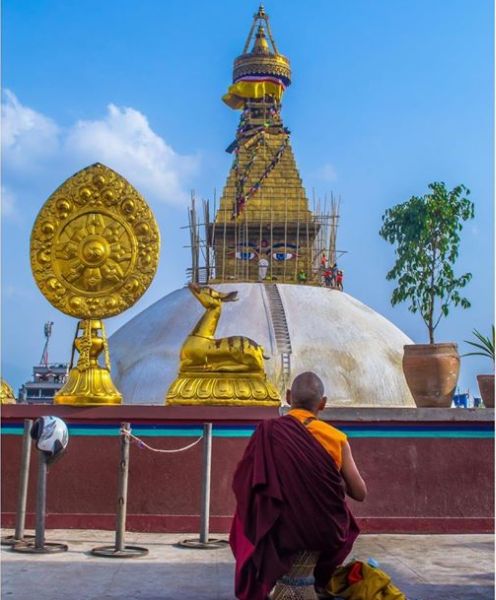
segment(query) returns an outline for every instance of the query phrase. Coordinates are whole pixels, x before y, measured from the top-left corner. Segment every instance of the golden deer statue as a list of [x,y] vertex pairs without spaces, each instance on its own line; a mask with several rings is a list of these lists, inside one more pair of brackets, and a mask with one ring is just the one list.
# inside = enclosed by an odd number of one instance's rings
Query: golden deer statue
[[242,336],[232,336],[218,339],[214,337],[221,313],[223,303],[237,301],[237,292],[222,293],[210,287],[201,287],[197,284],[189,284],[189,290],[206,310],[184,342],[180,352],[180,366],[178,376],[169,389],[166,398],[166,404],[258,405],[279,406],[280,396],[274,385],[267,379],[264,368],[264,349],[252,339]]
[[204,371],[211,371],[241,373],[251,372],[264,373],[263,358],[263,348],[249,337],[235,336],[215,339],[214,336],[221,313],[222,303],[236,301],[238,293],[234,291],[227,293],[223,293],[208,287],[201,288],[198,284],[190,284],[189,289],[206,310],[188,337],[183,344],[180,355],[181,366],[179,372]]

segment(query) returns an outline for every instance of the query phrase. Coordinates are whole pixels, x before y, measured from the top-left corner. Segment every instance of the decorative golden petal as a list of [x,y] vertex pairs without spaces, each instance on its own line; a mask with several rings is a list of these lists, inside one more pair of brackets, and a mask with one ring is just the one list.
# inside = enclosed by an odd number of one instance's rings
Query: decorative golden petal
[[[31,236],[31,265],[34,278],[43,295],[58,309],[77,318],[104,318],[120,313],[135,303],[151,284],[158,265],[160,243],[159,230],[150,208],[135,188],[120,175],[104,165],[97,163],[78,172],[63,183],[47,200],[36,219]],[[146,236],[146,255],[140,255],[140,244]],[[117,296],[123,300],[116,302]]]
[[214,380],[211,378],[202,378],[204,379],[199,379],[198,383],[197,392],[197,398],[204,399],[211,398]]
[[252,389],[252,397],[256,400],[265,400],[268,395],[266,383],[256,379],[250,381]]
[[239,380],[235,380],[234,382],[236,397],[240,399],[247,399],[251,398],[251,389],[249,381],[241,379]]
[[177,392],[184,398],[191,398],[196,396],[197,382],[196,378],[187,378],[183,380],[182,388]]
[[214,379],[214,391],[213,396],[217,399],[230,399],[233,397],[234,389],[233,382],[229,379]]

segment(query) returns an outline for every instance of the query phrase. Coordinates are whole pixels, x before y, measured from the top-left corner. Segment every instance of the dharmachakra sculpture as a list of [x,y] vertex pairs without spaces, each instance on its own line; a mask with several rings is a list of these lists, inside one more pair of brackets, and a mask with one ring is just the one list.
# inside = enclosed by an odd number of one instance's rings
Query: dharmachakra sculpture
[[[54,398],[54,404],[87,405],[106,405],[121,404],[122,396],[112,382],[107,340],[102,319],[119,314],[134,304],[144,293],[151,283],[157,270],[160,244],[159,230],[152,212],[144,199],[130,183],[116,172],[99,162],[78,172],[64,182],[48,199],[38,214],[32,231],[30,253],[33,276],[41,292],[52,305],[66,314],[80,319],[76,330],[67,382]],[[99,356],[104,352],[104,366],[99,364]],[[79,356],[75,367],[74,362],[76,350]]]
[[190,284],[189,289],[206,310],[184,342],[180,352],[180,367],[178,376],[168,390],[165,401],[167,405],[222,405],[245,406],[249,405],[280,406],[280,396],[275,386],[268,380],[264,367],[264,348],[248,337],[238,336],[215,338],[215,332],[221,315],[222,303],[237,300],[237,292],[222,293],[210,287],[201,287],[197,284]]

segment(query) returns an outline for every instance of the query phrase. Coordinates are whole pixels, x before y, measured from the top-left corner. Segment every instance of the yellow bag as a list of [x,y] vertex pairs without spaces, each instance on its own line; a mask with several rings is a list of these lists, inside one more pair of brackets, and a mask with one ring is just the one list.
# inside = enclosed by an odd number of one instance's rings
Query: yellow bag
[[[407,600],[405,595],[395,586],[391,582],[391,577],[381,570],[359,561],[354,562],[336,569],[327,586],[326,591],[345,600]],[[357,570],[356,563],[361,564],[361,575],[362,579],[350,584],[348,578],[349,573],[352,569]]]

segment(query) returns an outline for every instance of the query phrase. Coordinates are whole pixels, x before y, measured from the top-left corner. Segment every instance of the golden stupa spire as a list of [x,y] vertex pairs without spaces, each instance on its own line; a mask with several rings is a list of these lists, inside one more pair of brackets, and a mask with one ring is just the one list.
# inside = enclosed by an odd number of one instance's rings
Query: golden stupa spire
[[[235,59],[233,69],[233,82],[223,100],[230,108],[239,109],[243,108],[244,102],[247,98],[258,99],[269,96],[280,102],[284,91],[291,84],[291,72],[289,60],[278,52],[269,24],[269,17],[265,11],[263,5],[260,5],[258,12],[254,15],[252,24],[241,55]],[[252,41],[251,51],[249,50]]]
[[218,280],[256,280],[265,279],[298,282],[311,282],[315,255],[313,249],[319,226],[311,213],[290,143],[290,132],[283,124],[281,116],[281,101],[284,90],[291,82],[290,61],[277,51],[265,9],[261,5],[254,17],[242,54],[234,60],[233,83],[223,100],[231,107],[242,110],[236,138],[226,150],[235,156],[210,235],[215,259],[215,273]]

